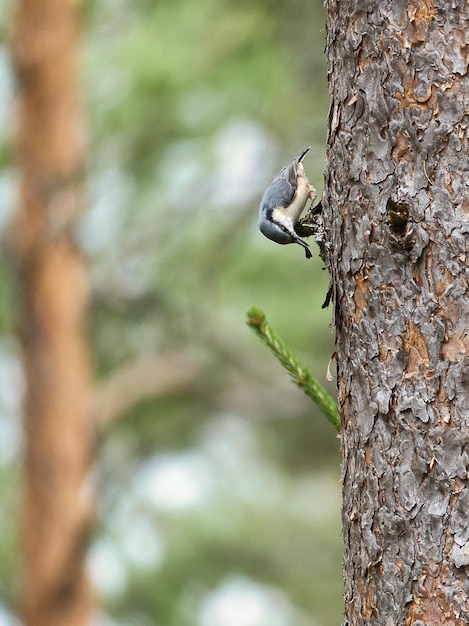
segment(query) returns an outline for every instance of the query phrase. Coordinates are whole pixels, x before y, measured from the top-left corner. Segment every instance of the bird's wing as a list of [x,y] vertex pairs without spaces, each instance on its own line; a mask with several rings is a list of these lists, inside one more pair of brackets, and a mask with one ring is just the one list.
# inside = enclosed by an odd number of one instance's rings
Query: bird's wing
[[264,193],[261,204],[266,206],[268,212],[278,207],[288,207],[293,199],[297,186],[295,177],[293,186],[289,179],[288,174],[284,176],[284,170],[288,170],[290,166],[287,166],[276,176]]
[[284,172],[284,177],[288,179],[288,181],[293,188],[295,193],[297,188],[298,167],[298,163],[297,159],[294,160],[287,166],[281,171]]

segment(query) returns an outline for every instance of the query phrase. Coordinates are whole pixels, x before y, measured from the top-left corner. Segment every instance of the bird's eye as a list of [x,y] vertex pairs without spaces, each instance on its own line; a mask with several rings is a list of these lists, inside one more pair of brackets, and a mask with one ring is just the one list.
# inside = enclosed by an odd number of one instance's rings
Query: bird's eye
[[283,224],[279,224],[280,227],[283,232],[287,235],[290,240],[292,237],[290,230],[284,225]]

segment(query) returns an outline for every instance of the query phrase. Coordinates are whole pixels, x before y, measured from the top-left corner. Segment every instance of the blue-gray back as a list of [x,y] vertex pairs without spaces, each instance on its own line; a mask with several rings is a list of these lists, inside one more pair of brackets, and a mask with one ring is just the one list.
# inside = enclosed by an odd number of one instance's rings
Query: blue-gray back
[[289,206],[296,192],[297,186],[297,159],[296,159],[280,170],[262,196],[261,207],[265,206],[268,212],[273,211],[276,207],[281,207],[285,208]]

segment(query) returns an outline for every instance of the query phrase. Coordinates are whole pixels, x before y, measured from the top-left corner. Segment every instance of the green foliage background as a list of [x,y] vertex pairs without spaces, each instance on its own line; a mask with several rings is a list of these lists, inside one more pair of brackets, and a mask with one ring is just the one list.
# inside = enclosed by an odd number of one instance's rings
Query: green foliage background
[[[328,106],[324,44],[325,11],[321,1],[174,0],[169,3],[146,0],[89,0],[82,4],[83,42],[81,61],[81,84],[88,120],[89,148],[88,174],[89,208],[77,233],[89,258],[92,299],[90,334],[95,361],[97,385],[111,377],[117,368],[149,354],[179,353],[196,369],[195,383],[179,393],[144,398],[108,427],[99,441],[100,523],[90,557],[90,568],[102,601],[102,624],[184,626],[336,626],[342,616],[339,469],[338,443],[334,431],[245,327],[244,312],[253,304],[263,309],[288,344],[323,382],[333,346],[329,311],[320,310],[329,284],[318,257],[309,262],[297,246],[280,247],[263,239],[257,230],[257,208],[262,189],[282,165],[310,144],[306,167],[311,182],[321,191]],[[18,489],[20,375],[14,334],[17,298],[14,273],[8,249],[8,224],[15,199],[10,129],[14,120],[14,88],[4,44],[0,77],[5,87],[0,162],[4,204],[0,214],[3,241],[0,274],[1,367],[11,381],[0,394],[0,428],[12,445],[0,449],[0,483],[4,523],[0,540],[0,602],[7,614],[14,612],[18,568],[15,526]],[[237,602],[238,621],[223,621],[224,612],[216,613],[222,598]],[[1,29],[6,43],[11,12],[6,4]],[[254,617],[245,611],[254,597],[261,608]]]

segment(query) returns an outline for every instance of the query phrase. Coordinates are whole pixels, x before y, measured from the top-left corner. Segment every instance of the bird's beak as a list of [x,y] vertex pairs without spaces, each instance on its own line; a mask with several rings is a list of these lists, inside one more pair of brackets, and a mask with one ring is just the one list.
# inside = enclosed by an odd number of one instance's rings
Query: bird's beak
[[305,254],[306,258],[311,258],[312,254],[310,250],[309,245],[297,235],[294,233],[292,233],[293,239],[294,237],[295,242],[302,246],[305,250]]

